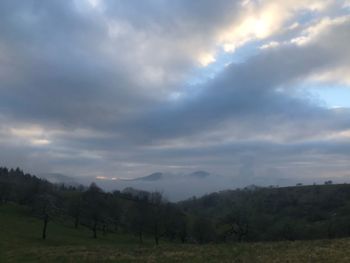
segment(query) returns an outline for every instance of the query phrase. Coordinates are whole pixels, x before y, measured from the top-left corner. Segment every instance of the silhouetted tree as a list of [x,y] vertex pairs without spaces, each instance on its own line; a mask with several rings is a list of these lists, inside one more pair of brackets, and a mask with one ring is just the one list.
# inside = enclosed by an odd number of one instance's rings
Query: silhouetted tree
[[84,211],[91,224],[89,224],[93,232],[93,238],[97,238],[97,236],[98,224],[103,221],[103,216],[106,204],[104,198],[102,189],[101,189],[94,183],[92,183],[89,187],[87,191],[83,193],[83,199]]
[[139,238],[139,242],[143,244],[143,237],[149,225],[150,217],[149,204],[149,200],[148,196],[144,196],[141,198],[137,199],[133,202],[127,215],[127,217],[129,221],[129,226],[132,232],[134,232]]
[[58,215],[58,210],[59,210],[56,204],[56,197],[53,195],[48,193],[44,193],[39,195],[35,198],[34,206],[33,207],[34,211],[37,215],[37,216],[43,220],[42,237],[45,240],[47,236],[47,228],[49,220],[53,218]]
[[152,226],[152,230],[156,246],[157,245],[159,245],[159,240],[161,235],[162,229],[162,225],[163,221],[162,219],[163,213],[162,198],[162,194],[159,192],[152,192],[150,196],[150,203],[149,201],[150,206],[151,216]]
[[75,191],[70,193],[69,192],[69,196],[67,196],[66,200],[68,207],[68,214],[73,217],[74,221],[74,228],[76,228],[77,229],[80,223],[81,213],[82,215],[83,204],[82,197],[82,193],[77,191]]

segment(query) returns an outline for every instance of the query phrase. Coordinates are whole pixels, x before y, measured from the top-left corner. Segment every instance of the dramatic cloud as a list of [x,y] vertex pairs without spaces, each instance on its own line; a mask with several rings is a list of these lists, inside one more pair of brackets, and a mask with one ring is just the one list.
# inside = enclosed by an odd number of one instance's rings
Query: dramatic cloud
[[333,98],[338,96],[337,89],[350,89],[350,9],[347,1],[323,1],[317,0],[295,1],[210,1],[164,0],[130,1],[91,0],[49,1],[30,0],[26,1],[4,0],[0,5],[0,165],[19,166],[36,173],[56,172],[87,177],[135,177],[156,171],[175,172],[189,172],[200,169],[232,177],[237,184],[261,182],[264,177],[268,183],[322,180],[326,178],[342,178],[349,174],[350,162],[350,104],[340,108],[327,104],[327,98],[318,98],[314,91],[334,87]]

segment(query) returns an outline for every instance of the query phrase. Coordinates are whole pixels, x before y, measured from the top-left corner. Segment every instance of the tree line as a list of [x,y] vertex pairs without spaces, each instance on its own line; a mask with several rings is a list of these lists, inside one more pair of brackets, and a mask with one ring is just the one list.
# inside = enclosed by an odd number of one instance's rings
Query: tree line
[[251,187],[242,189],[230,190],[214,193],[198,198],[193,198],[177,203],[168,202],[160,192],[150,192],[128,189],[121,191],[105,192],[94,183],[87,187],[83,186],[74,187],[61,184],[54,184],[30,174],[24,173],[20,168],[10,169],[0,166],[0,205],[10,202],[26,206],[30,208],[32,215],[42,220],[42,232],[38,233],[44,240],[50,236],[50,222],[55,221],[69,225],[75,228],[86,227],[90,229],[92,239],[111,233],[128,233],[137,237],[139,242],[143,243],[145,238],[152,238],[157,246],[162,239],[171,242],[193,242],[197,243],[224,242],[264,241],[331,238],[350,236],[350,184],[334,185],[328,182],[324,185],[301,186],[278,188]]
[[213,229],[210,235],[202,230],[203,235],[206,235],[206,241],[213,240],[218,242],[239,241],[253,241],[302,240],[350,237],[350,184],[334,184],[330,181],[326,181],[323,185],[315,185],[284,187],[257,187],[223,191],[218,193],[213,193],[202,197],[184,201],[178,204],[185,212],[189,212],[197,218],[202,218],[203,229]]
[[77,187],[53,184],[47,181],[32,175],[23,173],[19,168],[11,169],[0,167],[0,204],[11,202],[30,207],[32,215],[42,219],[43,225],[41,236],[45,240],[49,232],[49,222],[55,220],[59,222],[70,223],[72,227],[77,228],[81,226],[89,228],[93,238],[98,238],[98,235],[106,235],[109,233],[128,233],[136,235],[142,244],[145,236],[153,238],[157,246],[161,238],[182,242],[186,242],[187,236],[187,226],[186,215],[176,205],[165,200],[160,192],[156,192],[134,191],[134,193],[124,193],[119,191],[109,192],[105,192],[94,183],[87,187],[81,186]]

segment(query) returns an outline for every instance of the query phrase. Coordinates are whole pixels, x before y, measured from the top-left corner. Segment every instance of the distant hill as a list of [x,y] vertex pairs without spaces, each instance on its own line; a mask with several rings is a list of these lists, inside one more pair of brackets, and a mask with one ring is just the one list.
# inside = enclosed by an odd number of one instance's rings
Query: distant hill
[[350,234],[350,184],[333,184],[327,181],[322,185],[316,185],[284,187],[265,187],[249,186],[243,189],[227,190],[209,194],[198,198],[192,198],[178,203],[185,211],[205,218],[209,218],[215,222],[220,222],[225,219],[240,226],[250,228],[246,235],[246,239],[263,240],[274,240],[283,238],[289,240],[323,238],[343,237]]
[[[329,180],[320,185],[315,184],[304,186],[300,184],[292,187],[261,187],[253,185],[238,189],[213,192],[200,197],[192,197],[185,201],[170,204],[166,195],[148,192],[135,187],[129,187],[121,191],[106,193],[95,184],[91,184],[89,188],[82,188],[58,187],[47,181],[23,172],[19,169],[0,168],[0,206],[13,203],[26,205],[34,216],[44,221],[42,232],[37,229],[37,233],[46,233],[47,217],[51,216],[49,230],[55,217],[65,218],[75,225],[87,226],[97,239],[97,231],[105,231],[103,223],[110,222],[114,225],[116,219],[120,228],[134,235],[141,225],[145,235],[153,235],[157,245],[159,240],[158,231],[163,227],[163,233],[169,238],[176,236],[202,243],[255,241],[300,240],[344,238],[350,235],[350,184],[334,184]],[[193,178],[189,179],[188,176],[168,177],[168,187],[175,185],[177,190],[187,187],[186,192],[198,186],[208,185],[219,177],[210,175],[203,179]],[[156,186],[159,181],[147,182],[152,191],[157,191]],[[136,183],[146,185],[145,181],[130,181]],[[99,222],[94,219],[95,213],[101,218]],[[114,180],[103,181],[110,184]],[[53,233],[50,229],[50,239]],[[59,179],[66,178],[58,175]],[[158,222],[155,229],[154,222]],[[100,229],[96,228],[99,223]],[[93,209],[94,213],[89,213]],[[45,239],[46,235],[41,236]]]
[[[148,191],[158,191],[163,192],[167,199],[171,201],[180,201],[194,196],[199,197],[214,192],[230,189],[235,189],[239,187],[244,187],[254,183],[260,186],[268,186],[272,182],[263,177],[255,178],[248,178],[237,175],[226,176],[212,173],[204,170],[199,170],[188,173],[177,173],[157,172],[144,176],[128,179],[108,179],[108,177],[92,179],[102,188],[108,191],[118,190],[122,190],[128,187]],[[278,183],[280,186],[295,185],[295,182],[279,180],[277,177],[273,180]]]
[[175,174],[171,173],[157,172],[141,177],[130,179],[97,179],[96,182],[99,186],[108,191],[117,190],[122,190],[129,187],[147,191],[158,191],[163,192],[167,199],[171,201],[179,201],[194,196],[201,196],[205,194],[230,188],[236,188],[234,178],[212,174],[206,171],[199,170],[189,173]]
[[[53,183],[59,184],[63,184],[71,186],[76,186],[81,185],[88,186],[93,182],[106,191],[122,190],[129,187],[146,191],[159,191],[164,193],[168,200],[173,201],[180,201],[194,196],[199,197],[209,193],[251,185],[254,183],[260,186],[267,186],[271,184],[271,182],[262,177],[258,178],[247,178],[239,176],[225,176],[216,174],[203,170],[199,170],[188,173],[179,173],[155,172],[145,176],[127,179],[116,178],[114,174],[113,176],[104,175],[100,177],[85,177],[87,176],[77,177],[69,176],[57,173],[51,173],[41,174],[39,177],[43,178]],[[295,185],[295,182],[280,180],[279,184],[280,186]],[[278,179],[273,179],[278,182]]]
[[191,173],[187,175],[189,177],[201,179],[205,178],[211,175],[209,174],[211,173],[209,173],[205,171],[197,171],[192,173]]
[[163,179],[163,173],[159,172],[155,172],[157,173],[153,173],[147,176],[137,178],[128,180],[126,181],[152,181],[150,182],[157,181]]
[[195,171],[195,172],[187,174],[179,175],[169,174],[165,174],[160,172],[156,172],[149,175],[143,177],[139,177],[134,179],[125,179],[123,180],[132,181],[147,181],[151,182],[158,181],[164,179],[174,179],[174,177],[179,179],[190,178],[194,178],[201,179],[209,177],[211,175],[209,172],[203,171]]

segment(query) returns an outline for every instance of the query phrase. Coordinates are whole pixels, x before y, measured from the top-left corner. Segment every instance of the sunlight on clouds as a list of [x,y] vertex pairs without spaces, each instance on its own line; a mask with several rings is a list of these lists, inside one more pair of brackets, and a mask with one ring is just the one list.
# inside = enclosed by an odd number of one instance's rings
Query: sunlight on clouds
[[33,137],[37,137],[42,136],[43,132],[43,129],[39,127],[35,126],[28,126],[30,127],[22,128],[11,128],[10,130],[13,135],[20,137],[26,137],[28,138]]
[[349,21],[350,19],[350,15],[346,15],[346,16],[339,17],[333,18],[334,19],[328,17],[321,20],[315,24],[305,29],[302,33],[302,35],[292,39],[291,43],[302,46],[307,44],[315,39],[320,34],[332,26],[344,24],[344,23]]
[[[271,4],[261,9],[250,11],[245,14],[242,18],[240,22],[234,24],[225,29],[219,34],[218,41],[223,48],[225,52],[232,52],[238,47],[243,45],[247,42],[257,39],[263,39],[268,37],[281,28],[282,24],[288,17],[282,9],[277,5]],[[253,5],[249,2],[245,4],[246,6]]]
[[200,55],[199,59],[200,65],[204,67],[216,61],[215,56],[214,58],[214,54],[209,53],[205,53],[201,55]]
[[308,38],[305,36],[300,36],[296,37],[290,40],[290,43],[293,44],[301,46],[302,45],[308,42]]
[[18,138],[23,139],[33,145],[39,146],[43,145],[47,145],[51,143],[51,141],[46,138],[45,133],[43,129],[37,126],[28,126],[30,127],[20,128],[10,128],[10,133],[14,136]]
[[99,180],[109,180],[109,178],[105,176],[96,176],[95,178]]
[[275,41],[272,41],[268,43],[261,46],[260,49],[265,49],[277,47],[281,44],[280,43]]
[[263,38],[270,34],[269,33],[270,23],[269,25],[268,20],[260,19],[256,21],[255,20],[254,28],[254,32],[257,38]]
[[[225,52],[233,53],[237,48],[244,45],[250,41],[266,39],[287,29],[292,30],[297,28],[301,25],[295,21],[289,27],[285,28],[287,22],[301,12],[321,12],[333,3],[334,5],[334,0],[326,0],[322,1],[316,0],[303,1],[299,0],[293,1],[253,1],[245,0],[240,3],[243,9],[243,11],[240,19],[225,27],[219,32],[217,39],[217,44],[222,47]],[[300,45],[307,41],[305,34],[302,36],[297,37],[292,40],[292,43]],[[260,49],[278,46],[275,41],[268,44],[263,45]]]
[[224,45],[223,43],[223,48],[225,52],[229,53],[233,53],[235,51],[236,47],[237,46],[233,43],[225,43]]
[[323,72],[310,76],[310,80],[317,82],[332,83],[336,83],[345,85],[350,87],[350,67],[340,67],[342,68],[338,68]]
[[350,130],[346,130],[346,131],[339,132],[338,136],[342,138],[345,138],[350,139]]
[[270,20],[267,16],[259,18],[253,17],[249,17],[243,21],[241,25],[239,26],[237,31],[235,32],[239,37],[243,39],[243,42],[245,39],[249,40],[255,38],[263,38],[269,35],[270,23],[271,18]]
[[320,11],[325,10],[328,6],[332,4],[332,2],[335,2],[331,0],[321,0],[323,1],[317,0],[319,1],[315,0],[317,1],[308,1],[310,2],[307,7],[308,7],[309,10],[314,11]]
[[350,130],[345,130],[341,131],[333,133],[326,137],[329,139],[341,140],[342,139],[350,139]]
[[45,139],[34,139],[30,140],[31,143],[35,145],[47,145],[51,143],[49,140]]

